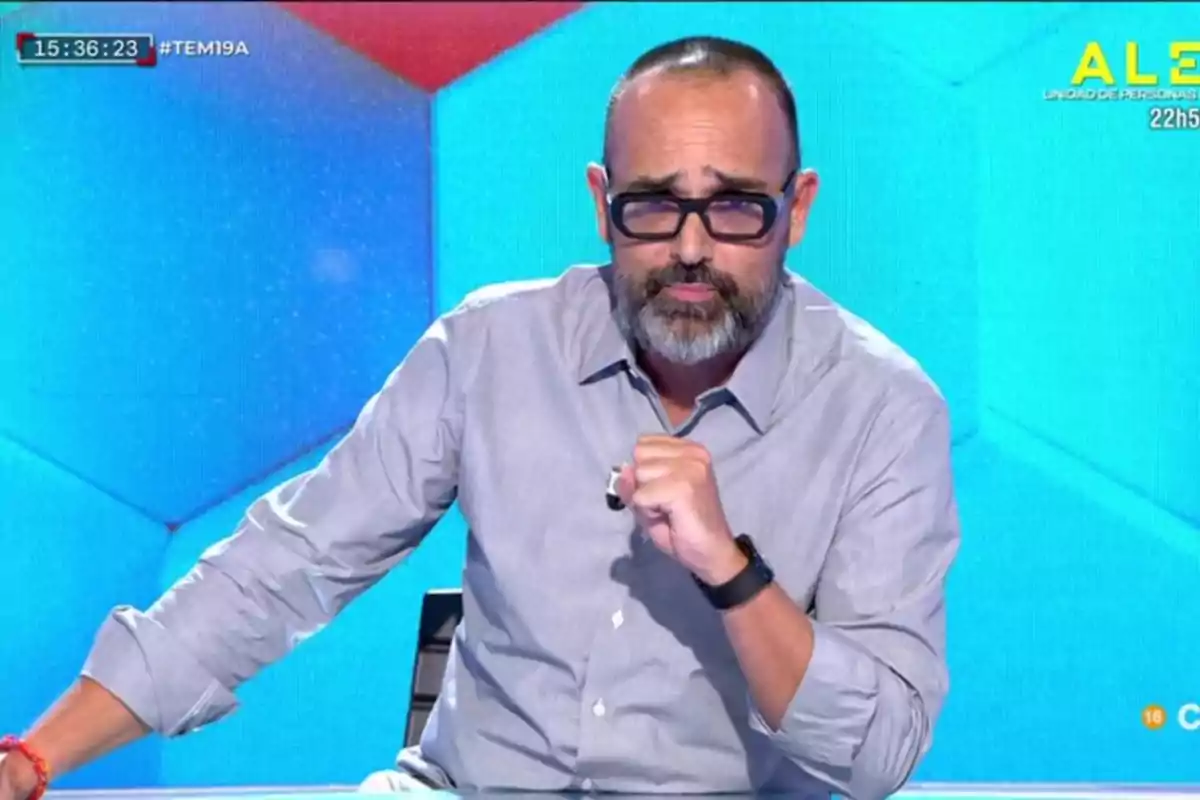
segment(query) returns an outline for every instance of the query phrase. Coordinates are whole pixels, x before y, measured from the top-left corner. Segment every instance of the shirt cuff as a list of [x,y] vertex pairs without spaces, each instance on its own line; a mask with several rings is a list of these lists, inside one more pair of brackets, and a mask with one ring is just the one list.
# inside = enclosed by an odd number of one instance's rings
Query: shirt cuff
[[813,621],[814,645],[809,665],[778,729],[772,729],[762,717],[756,706],[751,702],[751,727],[767,737],[792,759],[823,774],[830,770],[841,772],[849,771],[865,740],[868,729],[876,713],[879,690],[879,677],[875,661],[839,630]]
[[237,708],[236,698],[174,639],[162,625],[150,617],[129,607],[115,608],[100,629],[82,671],[82,675],[94,681],[116,696],[136,717],[153,730],[166,736],[179,736],[225,716]]

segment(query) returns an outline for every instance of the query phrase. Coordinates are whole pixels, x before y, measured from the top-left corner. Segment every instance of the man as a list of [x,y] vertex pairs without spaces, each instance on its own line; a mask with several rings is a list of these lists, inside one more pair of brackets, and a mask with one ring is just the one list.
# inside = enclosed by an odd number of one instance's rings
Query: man
[[[395,769],[372,777],[367,785],[675,793],[782,791],[804,797],[882,798],[902,785],[926,751],[948,687],[944,635],[944,583],[960,539],[950,470],[948,410],[935,387],[901,351],[783,267],[785,252],[800,241],[819,182],[801,167],[794,100],[784,80],[762,53],[728,40],[698,37],[661,46],[641,57],[617,86],[609,108],[604,163],[587,170],[600,232],[611,248],[612,266],[571,269],[556,280],[484,289],[433,324],[323,464],[255,502],[234,536],[217,546],[147,613],[118,608],[100,632],[81,679],[28,735],[28,747],[59,774],[152,730],[174,736],[218,719],[234,708],[233,690],[324,625],[409,553],[457,498],[471,530],[460,625],[441,697],[419,747],[401,751]],[[11,755],[0,800],[20,798],[32,786],[28,758]]]

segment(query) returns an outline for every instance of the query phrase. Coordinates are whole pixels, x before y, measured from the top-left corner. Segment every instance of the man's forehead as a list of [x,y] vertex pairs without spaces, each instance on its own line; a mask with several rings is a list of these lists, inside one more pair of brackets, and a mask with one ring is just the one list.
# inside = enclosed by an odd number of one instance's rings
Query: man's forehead
[[760,77],[746,70],[728,74],[658,72],[639,76],[626,87],[613,109],[610,153],[612,170],[625,176],[679,174],[679,180],[697,179],[706,182],[722,173],[752,177],[759,173],[771,173],[770,181],[775,181],[790,157],[789,125],[775,95]]

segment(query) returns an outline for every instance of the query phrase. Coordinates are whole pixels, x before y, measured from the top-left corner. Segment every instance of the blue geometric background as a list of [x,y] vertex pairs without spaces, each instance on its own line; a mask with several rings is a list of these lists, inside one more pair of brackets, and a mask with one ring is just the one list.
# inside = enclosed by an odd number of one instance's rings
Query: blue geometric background
[[[752,42],[775,59],[796,89],[807,162],[822,175],[821,196],[791,267],[886,332],[925,364],[951,401],[964,545],[949,588],[952,693],[919,781],[1200,781],[1200,732],[1142,727],[1142,707],[1200,702],[1197,577],[1200,572],[1200,250],[1200,131],[1149,131],[1147,103],[1049,103],[1041,92],[1066,87],[1087,41],[1100,41],[1119,75],[1125,41],[1141,42],[1145,68],[1166,74],[1168,42],[1200,39],[1200,10],[1186,4],[591,4],[431,94],[271,4],[45,4],[2,10],[0,32],[149,30],[167,38],[247,40],[251,57],[161,60],[154,70],[19,68],[8,44],[0,55],[0,561],[0,730],[21,730],[72,680],[106,611],[119,602],[145,607],[234,526],[249,503],[273,484],[317,463],[432,317],[484,282],[554,275],[576,261],[601,261],[582,169],[599,154],[605,98],[617,76],[644,48],[686,34],[715,33]],[[390,763],[403,735],[419,597],[430,586],[458,585],[466,530],[452,512],[416,554],[319,635],[241,690],[242,709],[221,723],[174,742],[150,739],[63,779],[62,786],[350,783]]]

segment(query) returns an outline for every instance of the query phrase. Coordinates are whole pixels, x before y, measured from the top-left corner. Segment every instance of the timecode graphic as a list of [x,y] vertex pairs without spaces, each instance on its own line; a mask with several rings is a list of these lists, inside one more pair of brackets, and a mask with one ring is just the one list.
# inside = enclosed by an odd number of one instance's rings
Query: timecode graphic
[[36,34],[29,32],[16,33],[16,46],[18,61],[21,66],[44,65],[119,65],[148,67],[157,65],[157,55],[153,34],[80,34],[76,33]]

